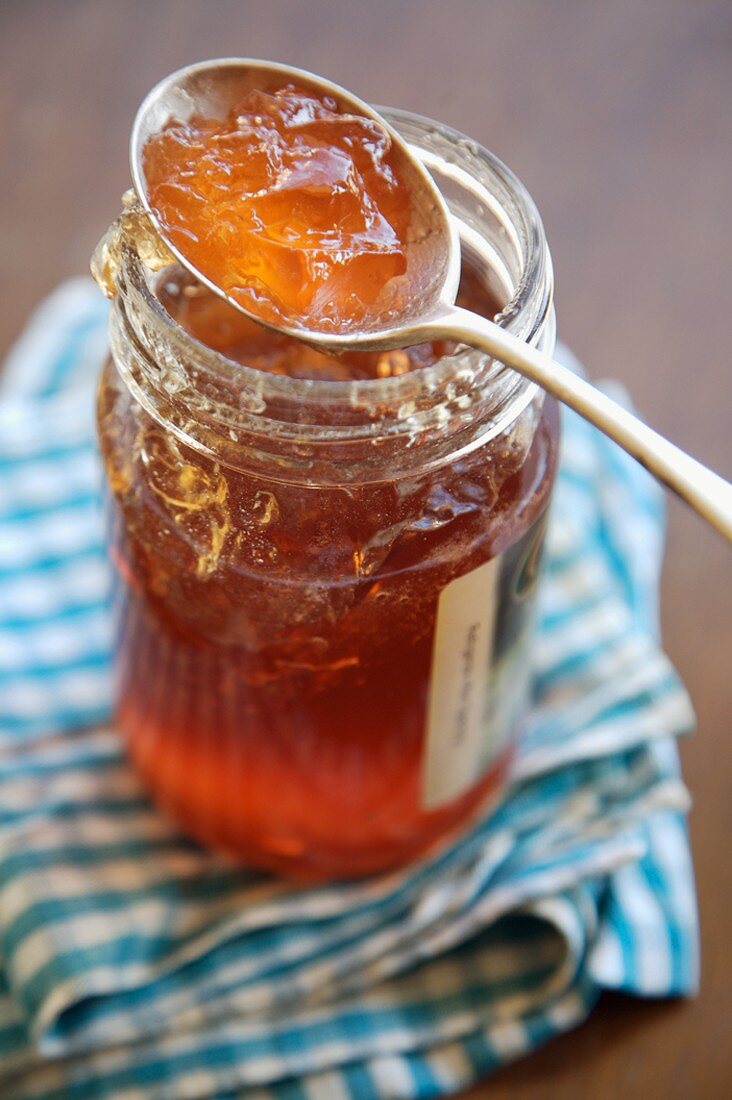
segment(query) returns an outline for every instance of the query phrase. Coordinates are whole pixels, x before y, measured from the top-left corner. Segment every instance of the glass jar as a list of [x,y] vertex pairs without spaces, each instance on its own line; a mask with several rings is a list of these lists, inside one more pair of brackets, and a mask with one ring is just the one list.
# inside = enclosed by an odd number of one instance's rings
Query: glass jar
[[[308,880],[362,875],[404,863],[463,825],[500,792],[526,711],[532,614],[543,527],[556,467],[557,408],[536,386],[482,354],[464,348],[410,374],[362,381],[325,381],[273,375],[235,363],[192,338],[161,306],[152,276],[131,239],[123,247],[110,326],[112,355],[99,386],[99,431],[109,490],[110,551],[117,575],[117,718],[133,761],[154,797],[190,834],[249,863]],[[517,179],[487,151],[450,129],[410,114],[384,112],[426,160],[461,225],[464,259],[507,304],[499,322],[550,353],[555,342],[551,264],[541,223],[531,199]]]

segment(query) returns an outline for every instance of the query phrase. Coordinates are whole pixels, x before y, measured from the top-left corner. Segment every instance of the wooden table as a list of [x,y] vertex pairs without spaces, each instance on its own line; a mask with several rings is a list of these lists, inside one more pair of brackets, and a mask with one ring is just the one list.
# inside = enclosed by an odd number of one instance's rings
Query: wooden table
[[[0,351],[11,342],[35,302],[62,277],[85,270],[92,247],[118,208],[120,192],[127,187],[126,142],[135,106],[155,80],[185,62],[233,53],[277,58],[322,72],[373,101],[417,110],[465,130],[496,152],[523,177],[543,213],[555,260],[560,329],[596,377],[613,376],[627,383],[639,407],[653,424],[726,475],[732,475],[730,362],[732,235],[732,5],[726,0],[609,0],[605,2],[517,0],[334,0],[330,2],[267,0],[0,0]],[[732,966],[730,962],[732,783],[732,555],[727,545],[672,501],[663,597],[664,643],[695,699],[700,732],[683,747],[685,774],[695,800],[691,823],[701,913],[703,956],[701,995],[693,1003],[647,1004],[608,996],[584,1027],[501,1073],[470,1095],[517,1100],[611,1100],[717,1100],[732,1091]]]

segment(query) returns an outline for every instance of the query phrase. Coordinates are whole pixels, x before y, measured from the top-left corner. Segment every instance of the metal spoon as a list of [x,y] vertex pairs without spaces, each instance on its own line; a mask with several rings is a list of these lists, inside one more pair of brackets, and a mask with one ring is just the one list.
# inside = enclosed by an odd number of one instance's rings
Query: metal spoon
[[335,99],[341,109],[376,120],[390,136],[399,155],[398,170],[413,192],[415,203],[429,221],[433,261],[428,278],[414,272],[415,292],[399,316],[389,316],[389,328],[377,327],[342,333],[304,329],[296,323],[276,325],[279,330],[333,352],[401,347],[437,339],[458,341],[483,351],[532,380],[608,435],[732,542],[732,485],[678,448],[582,378],[494,322],[455,305],[460,273],[460,244],[456,226],[435,183],[395,130],[371,107],[334,83],[298,68],[257,60],[231,58],[205,62],[176,71],[157,85],[141,104],[132,129],[130,155],[133,180],[140,202],[173,254],[202,282],[236,308],[258,321],[262,320],[200,274],[167,237],[149,202],[142,154],[146,141],[172,120],[187,121],[195,112],[208,117],[222,117],[251,89],[270,90],[289,82]]

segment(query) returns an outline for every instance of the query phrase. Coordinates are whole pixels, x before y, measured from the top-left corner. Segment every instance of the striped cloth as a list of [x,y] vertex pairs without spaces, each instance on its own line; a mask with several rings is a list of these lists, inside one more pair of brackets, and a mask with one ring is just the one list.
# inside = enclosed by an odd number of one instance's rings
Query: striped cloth
[[694,892],[684,819],[688,804],[673,739],[694,721],[687,696],[659,646],[657,597],[663,526],[660,494],[642,470],[580,420],[566,416],[561,474],[550,526],[535,674],[535,705],[509,795],[499,808],[453,846],[400,872],[362,882],[303,889],[230,867],[183,838],[150,806],[125,762],[108,719],[110,633],[93,427],[93,379],[105,350],[105,305],[88,280],[63,285],[38,311],[8,359],[0,389],[0,1093],[7,1100],[115,1097],[124,1100],[195,1098],[426,1098],[455,1090],[583,1020],[604,987],[653,996],[689,994],[697,982],[697,934]]

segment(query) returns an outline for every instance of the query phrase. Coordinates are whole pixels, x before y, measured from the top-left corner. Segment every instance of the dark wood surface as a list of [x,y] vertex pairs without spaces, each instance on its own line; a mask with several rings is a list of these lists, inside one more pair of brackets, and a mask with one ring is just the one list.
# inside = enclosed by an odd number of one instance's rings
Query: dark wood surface
[[[14,339],[32,305],[62,277],[86,270],[89,254],[127,187],[126,144],[135,106],[155,80],[185,62],[232,53],[276,58],[319,71],[373,101],[414,109],[463,129],[495,151],[523,178],[541,208],[555,259],[560,330],[596,377],[613,376],[625,382],[649,421],[727,476],[732,476],[730,342],[732,323],[732,4],[727,0],[604,0],[451,0],[292,0],[0,0],[0,353]],[[517,1100],[611,1100],[715,1100],[732,1094],[731,860],[732,830],[732,555],[728,546],[673,501],[662,599],[665,645],[691,691],[698,715],[698,733],[683,746],[684,771],[695,801],[691,824],[701,915],[703,960],[701,994],[690,1003],[643,1004],[608,996],[584,1027],[497,1075],[470,1095]]]

